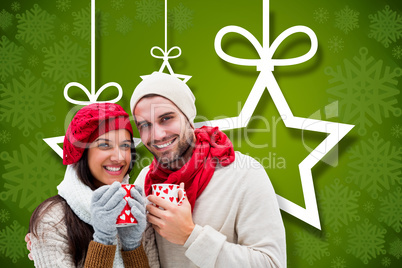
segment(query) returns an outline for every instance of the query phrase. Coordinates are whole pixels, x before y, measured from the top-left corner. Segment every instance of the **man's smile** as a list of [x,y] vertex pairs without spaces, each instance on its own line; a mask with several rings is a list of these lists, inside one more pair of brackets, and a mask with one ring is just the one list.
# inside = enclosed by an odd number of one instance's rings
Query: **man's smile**
[[173,144],[177,139],[177,137],[174,138],[170,140],[170,141],[158,144],[153,144],[152,146],[157,149],[160,150],[164,149]]

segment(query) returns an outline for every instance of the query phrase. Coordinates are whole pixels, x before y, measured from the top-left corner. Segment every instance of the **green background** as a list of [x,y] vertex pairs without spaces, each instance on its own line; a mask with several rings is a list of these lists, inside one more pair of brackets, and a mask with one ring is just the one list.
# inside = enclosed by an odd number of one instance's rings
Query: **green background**
[[[282,215],[286,227],[288,267],[400,267],[402,263],[402,207],[401,142],[402,132],[401,113],[402,9],[399,1],[322,1],[316,0],[294,1],[280,1],[270,0],[270,42],[290,26],[303,25],[312,29],[318,37],[318,51],[312,59],[302,64],[275,68],[274,75],[294,115],[356,125],[351,132],[312,170],[322,229],[318,230],[282,211]],[[42,139],[63,135],[73,112],[79,107],[66,101],[63,96],[64,85],[77,81],[90,88],[90,0],[20,1],[2,0],[0,6],[0,260],[1,267],[34,267],[28,259],[24,239],[32,211],[40,202],[56,193],[56,187],[62,179],[65,169],[60,158]],[[229,24],[246,28],[262,43],[262,0],[241,1],[237,0],[203,1],[170,0],[168,4],[168,48],[179,45],[183,55],[170,61],[175,72],[193,77],[187,82],[197,99],[198,121],[238,116],[259,74],[255,67],[233,65],[219,58],[214,50],[214,40],[218,31]],[[118,82],[125,92],[120,103],[128,112],[130,96],[143,75],[159,70],[162,61],[151,56],[149,52],[152,46],[164,47],[164,1],[160,0],[97,0],[96,79],[97,89],[107,82]],[[236,149],[255,157],[265,166],[277,193],[304,207],[298,164],[326,137],[323,133],[305,132],[285,127],[269,94],[265,91],[247,128],[226,131]],[[244,58],[258,58],[258,54],[249,42],[240,35],[230,34],[223,38],[222,47],[227,54]],[[274,58],[291,58],[309,51],[310,43],[307,35],[297,34],[285,40],[275,53]],[[132,174],[133,182],[141,167],[149,163],[151,157],[142,145],[138,149],[141,158]],[[115,98],[117,91],[109,88],[101,96],[102,100]],[[84,101],[86,96],[77,89],[71,89],[70,96]]]

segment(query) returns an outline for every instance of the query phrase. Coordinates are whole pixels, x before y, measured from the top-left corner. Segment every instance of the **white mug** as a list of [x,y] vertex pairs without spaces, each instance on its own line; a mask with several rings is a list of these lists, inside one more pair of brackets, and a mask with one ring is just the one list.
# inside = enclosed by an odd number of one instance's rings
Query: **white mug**
[[[177,205],[180,205],[184,199],[186,195],[184,189],[180,188],[180,186],[176,184],[152,184],[152,195],[158,196],[173,203]],[[180,200],[179,201],[178,195],[179,191],[182,191],[182,196]]]

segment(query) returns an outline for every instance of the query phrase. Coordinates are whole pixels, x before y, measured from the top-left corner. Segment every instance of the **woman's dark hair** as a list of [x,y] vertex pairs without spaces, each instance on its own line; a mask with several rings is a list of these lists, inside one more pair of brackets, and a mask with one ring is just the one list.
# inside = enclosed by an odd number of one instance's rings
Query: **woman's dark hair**
[[63,221],[67,229],[67,233],[68,245],[69,252],[68,253],[72,255],[75,266],[83,266],[84,264],[89,244],[93,237],[94,230],[93,230],[92,226],[79,219],[76,215],[71,209],[67,203],[60,195],[56,195],[47,199],[38,206],[33,213],[30,220],[29,232],[37,237],[37,230],[40,219],[42,219],[46,212],[50,209],[55,205],[60,204],[62,207],[64,214],[64,218],[62,218],[60,222],[55,224],[56,229],[57,225]]
[[[40,221],[49,209],[59,203],[63,208],[65,217],[60,221],[63,221],[67,228],[67,233],[69,253],[73,258],[75,266],[82,266],[84,265],[87,252],[90,241],[92,240],[94,231],[92,226],[82,221],[72,210],[65,200],[60,195],[56,195],[45,200],[36,208],[31,217],[28,231],[37,237],[37,229]],[[94,178],[89,169],[88,160],[88,147],[84,151],[83,155],[80,159],[74,166],[80,181],[89,187],[93,190],[97,188],[94,183],[95,178]],[[130,173],[134,165],[136,158],[136,152],[134,142],[131,142],[131,160],[127,174]]]

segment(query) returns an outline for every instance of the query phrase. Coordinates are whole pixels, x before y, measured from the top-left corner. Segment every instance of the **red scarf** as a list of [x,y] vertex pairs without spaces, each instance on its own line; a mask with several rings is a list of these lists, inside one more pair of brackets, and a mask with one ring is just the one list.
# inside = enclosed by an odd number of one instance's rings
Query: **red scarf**
[[208,184],[214,173],[217,162],[222,166],[227,166],[235,160],[235,155],[232,143],[225,134],[218,129],[218,127],[208,127],[204,126],[195,130],[196,142],[191,159],[180,169],[176,171],[161,168],[156,159],[154,159],[150,166],[150,169],[146,176],[144,186],[146,195],[150,195],[152,192],[151,185],[160,183],[175,184],[185,183],[185,188],[187,196],[193,210],[196,199],[201,195],[201,194]]

